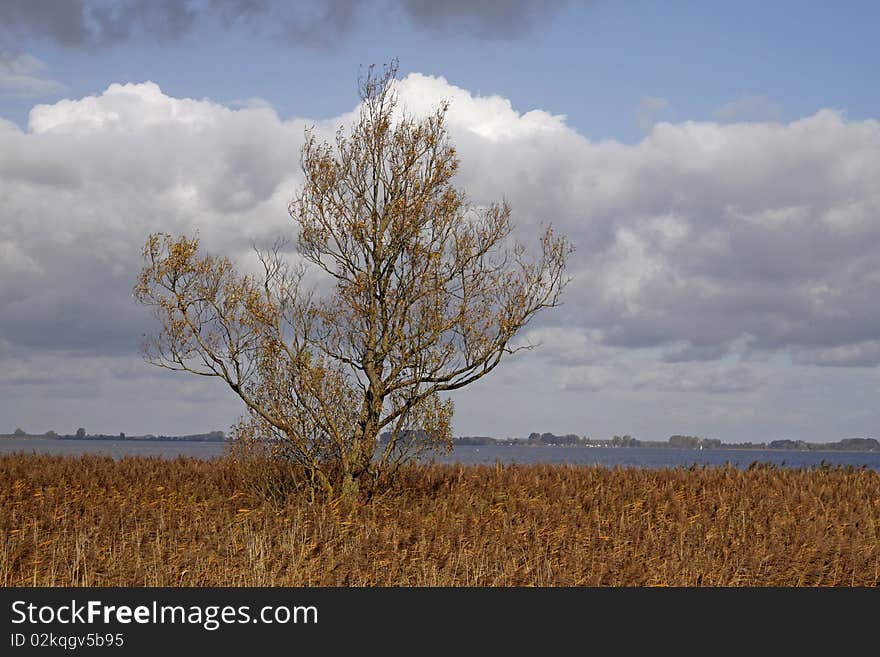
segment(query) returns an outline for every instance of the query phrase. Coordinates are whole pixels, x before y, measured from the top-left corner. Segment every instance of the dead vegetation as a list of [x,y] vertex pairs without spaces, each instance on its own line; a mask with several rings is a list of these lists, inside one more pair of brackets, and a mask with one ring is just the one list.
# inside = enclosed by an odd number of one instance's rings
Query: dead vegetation
[[231,460],[77,457],[14,454],[0,456],[0,585],[7,586],[813,586],[875,586],[880,580],[880,473],[865,469],[825,468],[797,470],[772,467],[647,469],[546,465],[472,466],[408,465],[390,492],[367,499],[338,498],[311,503],[303,493],[284,497],[282,487],[253,487],[260,466]]

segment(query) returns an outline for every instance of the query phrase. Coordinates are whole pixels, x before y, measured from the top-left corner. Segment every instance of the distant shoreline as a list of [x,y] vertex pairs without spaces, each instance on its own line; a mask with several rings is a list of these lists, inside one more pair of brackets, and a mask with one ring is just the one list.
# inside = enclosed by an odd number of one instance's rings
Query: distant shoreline
[[26,441],[35,440],[95,441],[144,442],[231,442],[230,438],[225,437],[221,432],[215,432],[222,435],[201,434],[182,436],[146,435],[142,436],[126,436],[101,434],[78,437],[74,435],[32,435],[0,434],[0,439],[6,439]]
[[[691,451],[711,450],[717,451],[810,452],[878,452],[880,448],[867,444],[863,447],[841,446],[837,443],[801,443],[796,446],[784,447],[777,447],[761,443],[724,443],[704,447],[671,444],[657,441],[640,441],[636,444],[626,445],[616,445],[601,441],[555,444],[551,442],[532,442],[522,439],[499,439],[484,437],[477,441],[470,437],[461,437],[454,439],[453,447],[549,447],[583,449],[653,449]],[[230,443],[234,441],[221,432],[217,431],[208,433],[178,436],[154,435],[150,434],[133,436],[121,435],[95,434],[79,437],[74,435],[18,434],[0,434],[0,440],[12,440],[25,442],[39,440],[59,440],[79,442],[129,442],[136,443],[159,442],[220,443]]]

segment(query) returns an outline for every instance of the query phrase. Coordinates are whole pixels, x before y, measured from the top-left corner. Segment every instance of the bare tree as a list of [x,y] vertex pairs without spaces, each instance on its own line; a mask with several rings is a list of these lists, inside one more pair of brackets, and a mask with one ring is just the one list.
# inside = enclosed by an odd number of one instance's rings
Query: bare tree
[[[333,143],[319,142],[310,129],[300,155],[305,182],[288,209],[298,228],[298,251],[305,265],[295,269],[284,261],[282,242],[260,254],[261,275],[240,275],[228,259],[199,253],[197,238],[150,235],[144,250],[145,264],[135,290],[137,300],[152,307],[161,325],[146,345],[145,355],[154,365],[222,379],[244,402],[249,413],[237,428],[236,435],[272,445],[273,454],[301,464],[312,488],[349,495],[365,483],[374,484],[421,450],[451,448],[452,402],[442,394],[465,386],[492,372],[504,356],[532,346],[513,346],[514,337],[539,310],[558,305],[565,282],[564,267],[572,246],[548,226],[540,240],[540,255],[530,258],[521,244],[511,242],[511,208],[505,203],[475,208],[452,183],[460,161],[446,134],[446,102],[425,118],[416,118],[397,107],[396,62],[379,73],[371,67],[360,83],[361,113],[348,132],[340,128]],[[319,297],[302,283],[307,266],[327,275],[334,284],[332,293]]]

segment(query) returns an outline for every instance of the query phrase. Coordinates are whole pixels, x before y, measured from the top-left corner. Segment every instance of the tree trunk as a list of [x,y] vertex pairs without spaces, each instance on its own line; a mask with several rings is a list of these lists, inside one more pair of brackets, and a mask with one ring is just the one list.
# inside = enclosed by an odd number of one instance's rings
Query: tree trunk
[[343,498],[350,499],[357,497],[359,490],[359,480],[353,476],[352,472],[347,471],[343,473],[343,478],[339,490],[339,496]]

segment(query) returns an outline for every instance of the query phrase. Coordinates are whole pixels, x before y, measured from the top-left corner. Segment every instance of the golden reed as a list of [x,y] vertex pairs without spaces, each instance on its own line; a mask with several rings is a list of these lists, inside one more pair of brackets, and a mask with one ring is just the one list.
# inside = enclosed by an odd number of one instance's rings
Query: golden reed
[[548,465],[467,466],[415,464],[404,469],[392,491],[366,499],[334,499],[312,502],[304,495],[280,495],[254,480],[267,475],[258,466],[230,458],[216,460],[45,456],[18,454],[0,456],[0,586],[327,586],[874,586],[880,583],[880,473],[865,469],[823,468],[797,470],[771,467],[646,469]]

